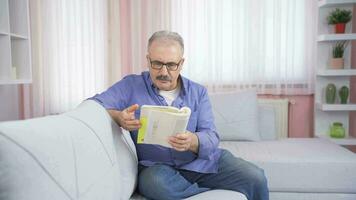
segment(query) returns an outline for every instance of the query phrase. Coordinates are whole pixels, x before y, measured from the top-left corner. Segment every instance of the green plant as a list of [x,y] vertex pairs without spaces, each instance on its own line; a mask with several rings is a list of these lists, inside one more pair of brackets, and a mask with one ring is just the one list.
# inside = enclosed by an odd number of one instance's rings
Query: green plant
[[333,48],[333,58],[342,58],[344,54],[345,49],[347,45],[347,41],[340,41],[342,42],[337,42]]
[[342,23],[346,23],[350,21],[352,17],[352,14],[351,10],[348,10],[336,8],[336,9],[331,12],[327,18],[328,22],[328,24],[335,24]]

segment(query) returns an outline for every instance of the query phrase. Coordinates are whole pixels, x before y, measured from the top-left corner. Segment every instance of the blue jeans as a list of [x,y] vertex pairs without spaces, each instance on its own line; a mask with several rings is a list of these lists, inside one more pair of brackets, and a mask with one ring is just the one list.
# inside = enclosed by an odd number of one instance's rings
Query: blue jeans
[[181,199],[206,191],[213,189],[223,189],[236,191],[244,194],[248,200],[269,200],[269,195],[266,178],[264,174],[264,171],[253,164],[242,159],[234,157],[228,150],[223,150],[218,165],[218,172],[213,174],[207,174],[184,170],[176,169],[170,166],[164,165],[156,165],[149,167],[139,165],[139,172],[138,189],[141,194],[148,198],[160,200]]

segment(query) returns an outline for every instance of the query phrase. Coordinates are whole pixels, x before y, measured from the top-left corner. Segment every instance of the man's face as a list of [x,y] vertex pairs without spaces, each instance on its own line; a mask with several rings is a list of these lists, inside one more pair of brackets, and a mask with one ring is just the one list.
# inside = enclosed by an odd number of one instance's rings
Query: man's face
[[[176,88],[178,83],[178,78],[184,61],[181,48],[178,42],[172,41],[162,41],[156,40],[158,41],[153,41],[148,51],[147,59],[151,78],[155,86],[160,90],[164,90],[168,91]],[[176,70],[171,70],[168,68],[175,69],[174,65],[178,65]],[[159,66],[162,66],[162,68],[158,69]]]

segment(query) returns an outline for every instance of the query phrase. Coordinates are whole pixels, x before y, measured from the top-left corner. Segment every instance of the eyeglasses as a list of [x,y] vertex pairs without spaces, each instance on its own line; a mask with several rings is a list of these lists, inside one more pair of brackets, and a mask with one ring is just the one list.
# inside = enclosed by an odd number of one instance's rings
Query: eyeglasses
[[159,61],[151,61],[150,57],[149,59],[151,66],[151,68],[158,70],[161,70],[165,65],[167,68],[167,70],[172,71],[176,71],[179,67],[180,64],[182,60],[181,60],[177,63],[171,62],[167,63],[163,63]]

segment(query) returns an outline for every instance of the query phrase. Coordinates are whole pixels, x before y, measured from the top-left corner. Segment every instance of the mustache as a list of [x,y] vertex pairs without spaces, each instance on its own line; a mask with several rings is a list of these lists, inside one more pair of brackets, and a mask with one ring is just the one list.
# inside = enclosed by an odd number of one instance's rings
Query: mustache
[[167,81],[171,81],[172,80],[169,76],[165,75],[160,75],[155,78],[158,80]]

